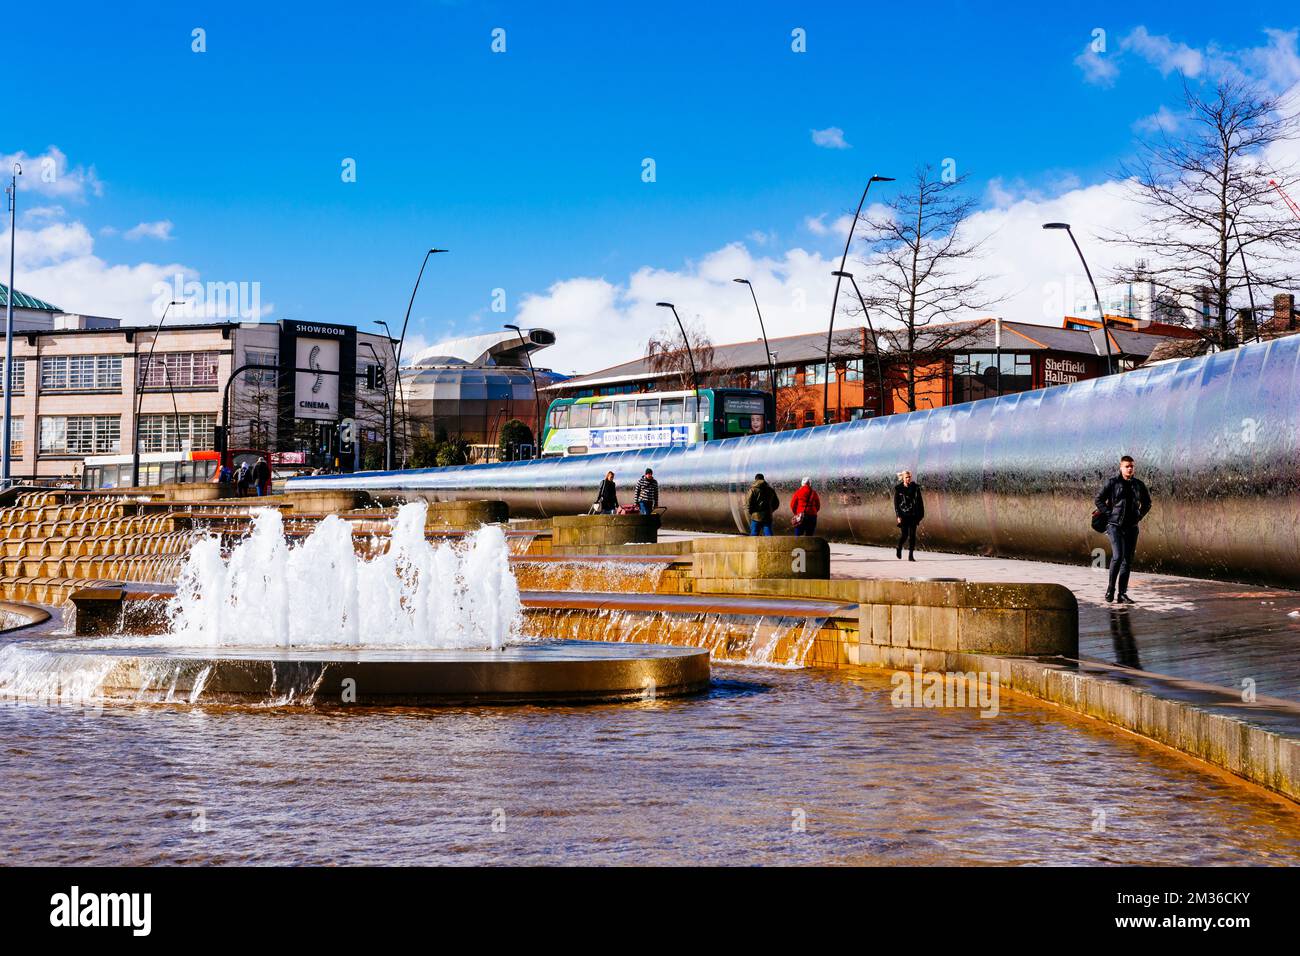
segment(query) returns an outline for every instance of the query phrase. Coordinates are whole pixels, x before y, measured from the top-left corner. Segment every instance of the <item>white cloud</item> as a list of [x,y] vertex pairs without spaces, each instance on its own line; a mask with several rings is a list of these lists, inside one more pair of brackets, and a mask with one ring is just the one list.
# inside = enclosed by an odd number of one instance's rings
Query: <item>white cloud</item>
[[812,129],[811,134],[812,142],[819,147],[833,149],[848,149],[852,147],[844,138],[844,132],[841,128],[833,126],[822,130]]
[[1151,34],[1145,26],[1138,26],[1121,41],[1122,49],[1133,51],[1159,70],[1163,77],[1175,72],[1191,77],[1199,76],[1205,66],[1206,57],[1201,51],[1163,35]]
[[1119,72],[1118,66],[1110,54],[1094,50],[1090,42],[1074,60],[1075,65],[1083,72],[1086,81],[1093,84],[1103,86],[1112,86]]
[[131,241],[135,241],[145,238],[150,238],[165,241],[169,241],[174,238],[171,233],[173,228],[173,223],[169,220],[151,222],[142,222],[123,233],[124,238]]
[[37,194],[83,202],[89,196],[103,196],[103,186],[93,167],[69,167],[66,155],[55,146],[50,146],[45,153],[30,155],[23,151],[10,154],[0,155],[0,170],[7,180],[15,163],[20,164],[23,172],[18,181],[20,202],[25,194]]
[[56,220],[63,219],[66,215],[64,207],[60,205],[46,205],[26,208],[23,212],[24,222],[36,222],[46,220]]
[[814,235],[819,237],[836,236],[842,240],[847,236],[853,217],[849,214],[842,215],[829,225],[826,221],[827,213],[822,213],[814,217],[810,216],[805,217],[803,224],[805,229]]
[[1181,117],[1162,105],[1155,113],[1141,118],[1134,122],[1133,129],[1139,133],[1173,132],[1180,125]]

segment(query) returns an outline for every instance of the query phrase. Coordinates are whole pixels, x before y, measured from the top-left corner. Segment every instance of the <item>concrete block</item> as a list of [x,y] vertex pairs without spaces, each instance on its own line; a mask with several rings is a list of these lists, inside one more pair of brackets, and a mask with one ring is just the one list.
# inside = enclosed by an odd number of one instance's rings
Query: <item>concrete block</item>
[[958,650],[980,653],[1022,655],[1026,653],[1025,625],[1025,612],[1021,610],[977,607],[960,607],[957,620]]

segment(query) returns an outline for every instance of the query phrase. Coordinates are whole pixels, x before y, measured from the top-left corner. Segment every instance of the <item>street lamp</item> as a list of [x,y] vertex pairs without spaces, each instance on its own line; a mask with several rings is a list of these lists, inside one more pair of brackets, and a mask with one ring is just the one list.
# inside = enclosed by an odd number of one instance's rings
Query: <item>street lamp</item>
[[[152,368],[152,361],[157,342],[167,315],[173,305],[183,305],[184,301],[174,300],[167,303],[154,333],[143,375],[138,365],[134,370],[136,377],[136,399],[132,422],[133,454],[132,458],[133,466],[132,480],[136,487],[140,487],[140,437],[138,429],[144,391],[145,377]],[[163,446],[165,451],[165,428]],[[173,394],[174,409],[175,399]]]
[[1070,224],[1062,222],[1052,222],[1042,225],[1044,230],[1063,230],[1067,232],[1084,268],[1089,282],[1092,288],[1099,315],[1103,337],[1106,346],[1107,374],[1113,374],[1114,370],[1109,335],[1107,330],[1105,314],[1090,270],[1077,241],[1073,235]]
[[21,163],[14,162],[11,181],[6,190],[8,196],[10,216],[10,263],[6,310],[5,355],[3,392],[4,396],[3,429],[3,450],[0,454],[0,479],[0,486],[7,488],[11,477],[11,410],[13,374],[13,310],[15,293],[14,284],[15,269],[17,177],[22,175]]
[[848,278],[852,284],[862,307],[871,335],[875,357],[875,363],[877,367],[878,393],[881,413],[883,416],[885,409],[885,395],[879,348],[879,343],[875,335],[874,330],[864,298],[857,285],[854,275],[845,271],[839,271],[832,273],[839,279]]
[[839,276],[844,270],[853,234],[872,183],[895,181],[893,177],[873,175],[867,183],[850,226],[841,261],[831,308],[826,347],[826,374],[824,378],[823,401],[823,414],[822,423],[826,423],[828,411],[828,401],[829,379],[831,372],[830,362],[832,333],[835,314],[838,304],[838,297],[842,280]]
[[692,350],[690,344],[679,316],[676,311],[674,304],[667,302],[658,302],[656,307],[663,307],[671,309],[676,319],[679,326],[690,362],[692,373],[692,378],[693,388],[698,394],[699,386],[698,376]]
[[766,334],[762,316],[753,287],[749,280],[745,278],[735,278],[733,282],[746,285],[750,289],[758,317],[767,357],[769,372],[769,378],[774,404],[774,415],[775,413],[776,391],[774,362]]
[[519,326],[506,323],[505,328],[515,331],[519,337],[521,342],[525,346],[524,352],[528,365],[534,388],[535,417],[534,446],[535,453],[540,451],[540,436],[543,426],[540,405],[540,396],[534,367],[531,361],[531,354],[526,341]]
[[400,375],[400,362],[395,344],[395,340],[387,323],[383,320],[375,320],[376,324],[382,327],[389,342],[395,361],[394,382],[391,388],[385,390],[389,405],[388,426],[386,438],[385,470],[392,470],[393,462],[393,444],[392,440],[395,423],[397,396],[401,394],[404,408],[403,423],[405,448],[406,420],[405,407]]

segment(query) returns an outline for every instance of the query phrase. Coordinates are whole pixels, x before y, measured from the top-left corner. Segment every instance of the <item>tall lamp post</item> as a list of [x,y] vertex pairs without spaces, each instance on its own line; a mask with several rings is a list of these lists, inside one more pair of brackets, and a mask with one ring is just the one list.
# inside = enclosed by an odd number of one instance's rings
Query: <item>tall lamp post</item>
[[534,457],[538,457],[540,450],[541,434],[543,429],[543,425],[538,386],[530,351],[527,347],[528,343],[523,337],[521,327],[506,323],[505,328],[516,332],[524,348],[524,352],[528,365],[534,389],[535,420],[534,443]]
[[401,391],[400,364],[394,338],[388,325],[385,320],[376,320],[376,324],[380,326],[384,331],[394,355],[395,365],[394,377],[395,381],[390,388],[386,389],[386,397],[389,403],[388,427],[386,437],[385,470],[392,470],[393,464],[393,432],[395,428],[395,422],[397,398],[400,393],[404,410],[403,424],[405,436],[405,423],[406,419],[404,401],[404,395]]
[[879,345],[864,297],[856,283],[854,275],[846,271],[840,271],[832,273],[839,279],[848,278],[852,284],[866,318],[869,331],[871,335],[875,357],[878,385],[878,396],[882,416],[885,410],[885,394],[883,380],[883,375],[880,358]]
[[[397,367],[396,373],[400,381],[401,358],[410,315],[412,310],[414,299],[418,290],[423,273],[430,257],[434,254],[448,252],[446,249],[431,248],[427,251],[419,271],[408,305],[404,319],[402,329],[395,352]],[[404,463],[409,443],[409,436],[407,432],[407,416],[403,416],[403,459]]]
[[1106,346],[1107,374],[1113,374],[1114,370],[1110,342],[1104,310],[1094,281],[1088,265],[1068,223],[1060,222],[1051,222],[1043,225],[1043,230],[1063,230],[1067,232],[1082,264],[1094,295],[1094,299],[1097,307],[1104,341]]
[[681,332],[691,366],[692,374],[692,387],[698,393],[699,387],[699,383],[697,371],[693,356],[693,353],[683,325],[673,303],[665,302],[659,302],[655,304],[659,307],[669,308],[673,313]]
[[769,381],[774,403],[774,416],[775,414],[776,392],[775,372],[773,358],[768,341],[760,308],[751,282],[745,278],[735,278],[733,282],[746,285],[750,289],[758,317],[766,354],[769,372]]
[[[166,316],[173,305],[183,305],[182,301],[174,300],[167,303],[158,324],[154,330],[154,334],[143,372],[138,366],[134,371],[136,376],[136,400],[133,415],[132,427],[133,447],[132,461],[133,465],[132,480],[138,488],[140,480],[140,437],[138,429],[144,391],[145,377],[152,368],[152,361],[157,342],[160,336]],[[165,447],[165,428],[164,430],[164,449]]]
[[7,488],[11,477],[11,418],[13,350],[13,310],[15,293],[14,284],[15,267],[17,179],[22,173],[21,163],[14,162],[10,183],[6,190],[8,196],[10,216],[10,248],[9,281],[7,294],[5,340],[3,435],[0,439],[3,443],[0,470],[0,487]]
[[837,279],[831,307],[827,338],[823,395],[823,412],[822,423],[826,424],[828,411],[829,378],[832,373],[831,364],[831,347],[834,319],[837,308],[841,282],[840,276],[844,272],[847,256],[855,229],[871,185],[876,182],[890,182],[895,181],[893,177],[873,175],[866,185],[849,229],[839,269],[836,273]]

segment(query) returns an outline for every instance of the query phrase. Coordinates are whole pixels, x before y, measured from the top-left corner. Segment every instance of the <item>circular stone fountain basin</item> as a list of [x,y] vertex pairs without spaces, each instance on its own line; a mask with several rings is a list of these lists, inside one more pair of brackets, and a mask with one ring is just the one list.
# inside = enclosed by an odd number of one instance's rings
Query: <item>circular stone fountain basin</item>
[[0,692],[17,696],[57,697],[71,693],[121,699],[195,702],[251,699],[270,702],[373,706],[612,701],[690,694],[706,689],[710,680],[709,652],[698,648],[580,641],[552,641],[508,646],[500,651],[397,648],[211,648],[153,645],[134,639],[98,639],[19,641],[0,649]]

